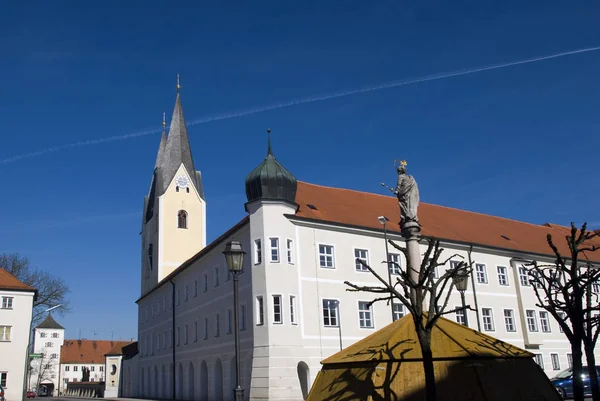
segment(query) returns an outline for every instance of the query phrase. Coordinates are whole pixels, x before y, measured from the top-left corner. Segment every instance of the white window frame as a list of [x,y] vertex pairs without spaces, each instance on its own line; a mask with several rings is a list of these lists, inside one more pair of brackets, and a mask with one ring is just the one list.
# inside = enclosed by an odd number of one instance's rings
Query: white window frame
[[262,262],[263,250],[262,243],[262,239],[260,238],[255,238],[253,242],[253,247],[254,265],[260,265]]
[[[371,330],[375,328],[374,320],[373,305],[371,305],[366,309],[361,309],[361,306],[365,306],[371,301],[363,301],[359,300],[357,306],[358,304],[359,329],[367,329]],[[366,321],[370,321],[370,325],[366,325]],[[367,315],[363,316],[362,314],[367,314],[368,312],[368,318]],[[365,324],[362,324],[364,320]]]
[[534,354],[534,360],[544,371],[544,366],[543,355],[541,354]]
[[[476,279],[478,284],[487,284],[489,283],[487,271],[487,265],[483,263],[476,263],[475,266],[475,271]],[[480,280],[480,273],[481,273],[483,272],[483,281]],[[478,271],[479,266],[483,268],[482,272]]]
[[[512,309],[507,308],[503,309],[503,316],[505,325],[505,329],[507,333],[508,332],[512,333],[517,331],[515,316],[514,310]],[[507,316],[507,312],[509,312],[508,314]]]
[[528,270],[525,266],[521,265],[519,266],[518,267],[518,273],[520,285],[524,287],[528,287],[531,286]]
[[[268,239],[269,251],[269,261],[272,263],[279,263],[281,258],[280,257],[280,242],[279,237],[269,237]],[[276,246],[273,246],[273,241],[275,241]]]
[[14,299],[14,297],[7,296],[3,296],[2,299],[2,304],[1,309],[13,309]]
[[294,243],[293,239],[287,238],[286,239],[286,256],[288,264],[294,264],[294,253],[293,251]]
[[289,306],[290,318],[290,322],[293,326],[298,324],[297,311],[297,297],[294,295],[290,295],[289,298]]
[[391,275],[400,275],[401,271],[402,264],[401,255],[398,253],[389,253],[389,258],[388,262]]
[[[340,305],[339,299],[333,298],[322,298],[320,303],[321,305],[321,321],[324,327],[339,327],[340,321],[339,319]],[[329,324],[326,324],[325,307],[325,303],[327,300],[327,319],[329,320]],[[332,310],[335,316],[332,320]],[[335,320],[335,324],[331,324],[333,319]]]
[[[495,331],[495,326],[493,309],[490,307],[482,307],[481,309],[482,315],[482,319],[484,331],[492,332]],[[485,312],[489,310],[489,316],[486,316]],[[489,322],[487,322],[486,323],[486,318],[489,318]],[[491,325],[491,328],[488,328],[488,323]]]
[[402,303],[398,302],[393,302],[393,321],[399,320],[399,319],[403,317],[407,314],[405,306]]
[[12,341],[12,326],[8,325],[3,325],[1,326],[0,327],[0,342],[8,342]]
[[[319,243],[317,244],[318,250],[317,248],[318,263],[320,268],[329,269],[336,269],[335,252],[335,246],[330,244]],[[325,257],[325,266],[321,262],[321,256]],[[331,266],[327,266],[328,258],[331,258]],[[325,247],[325,253],[321,253],[321,247]],[[332,249],[331,250],[331,254],[327,253],[328,248]]]
[[[281,294],[272,294],[271,298],[273,315],[272,313],[272,315],[273,321],[272,319],[273,324],[283,324],[283,298]],[[279,310],[278,312],[277,310],[277,306]],[[276,300],[278,300],[277,304]]]
[[539,311],[540,327],[542,333],[551,333],[551,327],[549,313],[546,311]]
[[562,370],[560,368],[560,361],[559,354],[557,353],[551,353],[550,355],[551,357],[552,369],[556,371]]
[[467,310],[463,309],[458,310],[463,306],[456,306],[454,307],[456,311],[455,314],[455,319],[457,323],[463,325],[463,326],[466,325],[466,311]]
[[[501,286],[509,286],[510,284],[508,274],[508,266],[498,265],[497,266],[498,284]],[[504,280],[504,283],[501,281]]]
[[264,300],[264,296],[260,295],[259,295],[255,298],[256,320],[256,324],[257,326],[261,326],[265,324],[265,311]]
[[[357,261],[355,260],[357,259],[361,259],[366,264],[370,266],[370,253],[369,249],[365,248],[358,248],[354,247],[353,250],[353,254],[354,258],[353,259],[355,266],[355,271],[358,272],[369,272],[369,270]],[[364,258],[360,253],[365,252],[364,253]],[[357,253],[359,253],[360,254],[358,256]]]
[[539,330],[536,311],[532,309],[527,309],[525,310],[526,314],[526,318],[527,328],[529,332],[538,332]]

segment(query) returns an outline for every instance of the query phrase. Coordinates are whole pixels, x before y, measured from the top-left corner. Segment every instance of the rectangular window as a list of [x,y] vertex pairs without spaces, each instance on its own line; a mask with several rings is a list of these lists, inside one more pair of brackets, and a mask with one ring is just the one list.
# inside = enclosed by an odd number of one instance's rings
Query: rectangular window
[[208,339],[208,331],[209,333],[208,325],[208,321],[209,319],[205,317],[204,320],[204,332],[203,339],[206,340]]
[[233,310],[229,309],[227,311],[227,334],[231,334],[232,332],[232,311]]
[[538,331],[536,314],[534,310],[526,310],[526,317],[528,329],[531,332],[536,332]]
[[404,305],[400,303],[393,303],[393,320],[395,321],[401,318],[406,315]]
[[40,337],[43,338],[47,337],[46,336],[46,333],[42,333],[44,332],[40,333]]
[[592,285],[592,292],[598,294],[596,293],[600,293],[600,283],[596,282],[593,282]]
[[53,342],[46,342],[45,345],[47,347],[53,347]]
[[535,354],[535,361],[543,370],[544,368],[544,366],[542,354]]
[[334,259],[333,246],[329,245],[319,245],[319,259],[320,267],[325,268],[335,268]]
[[51,354],[50,358],[52,359],[56,359],[58,358],[58,354],[54,353],[52,354]]
[[214,286],[217,287],[219,286],[219,268],[220,267],[216,266],[214,268]]
[[205,272],[203,276],[204,282],[204,287],[203,292],[207,292],[208,290],[208,274],[206,273]]
[[0,372],[0,387],[1,385],[3,389],[6,389],[7,379],[7,372]]
[[264,323],[264,304],[263,297],[261,296],[257,296],[256,299],[256,303],[257,319],[256,324],[259,325],[263,325]]
[[293,264],[293,242],[291,239],[287,239],[287,259],[289,264]]
[[57,338],[59,337],[59,333],[52,333],[51,336],[53,338]]
[[401,271],[400,254],[393,253],[389,253],[389,262],[390,273],[393,275],[400,275]]
[[522,266],[521,265],[518,269],[519,275],[519,279],[521,286],[530,286],[528,271],[526,267]]
[[548,312],[546,311],[539,311],[541,331],[547,333],[551,332],[551,330]]
[[486,265],[484,264],[476,264],[476,275],[478,283],[482,283],[487,284],[488,282],[486,269]]
[[215,337],[219,337],[220,335],[220,315],[217,313],[215,316],[215,322],[214,335]]
[[277,238],[271,238],[269,239],[270,247],[270,261],[273,262],[279,262],[279,239]]
[[560,366],[559,355],[555,353],[551,353],[551,358],[552,366],[553,370],[560,370]]
[[240,323],[239,321],[240,326],[240,330],[245,330],[246,328],[246,305],[242,304],[241,306],[240,304],[240,317],[239,315]]
[[282,300],[281,295],[273,295],[273,322],[276,323],[281,323],[283,322],[282,315]]
[[368,306],[369,302],[359,301],[358,305],[359,307],[359,323],[361,328],[374,328],[373,322],[372,315],[372,306]]
[[573,366],[573,360],[572,355],[571,353],[567,353],[567,360],[569,368],[572,368]]
[[258,264],[262,263],[262,247],[261,240],[257,238],[254,242],[254,264]]
[[[187,302],[188,300],[188,286],[186,283],[184,290],[184,302]],[[154,313],[154,309],[153,307],[153,311]]]
[[180,327],[177,327],[176,330],[176,345],[179,346],[180,344],[180,339],[181,335],[180,331]]
[[198,280],[196,280],[198,279],[194,280],[194,297],[197,297],[198,295]]
[[189,332],[188,331],[188,324],[185,324],[184,342],[184,344],[188,344],[188,338],[189,340],[188,336]]
[[73,369],[73,371],[78,371],[78,366],[74,366]]
[[323,315],[323,323],[325,327],[338,327],[338,301],[330,299],[323,299],[322,303]]
[[[466,325],[465,312],[465,311],[463,308],[462,310],[458,310],[455,312],[456,322],[462,325]],[[461,307],[462,306],[455,306],[455,309],[457,309]]]
[[514,311],[511,309],[504,309],[504,315],[505,327],[507,332],[516,332],[516,329],[514,317]]
[[482,318],[484,325],[484,330],[487,331],[494,331],[494,325],[492,309],[490,308],[482,308]]
[[355,263],[355,267],[356,271],[368,271],[368,269],[360,263],[359,260],[363,262],[363,263],[368,264],[368,251],[364,249],[355,249],[354,251]]
[[297,324],[296,317],[296,297],[294,296],[290,296],[289,303],[290,301],[290,320],[291,324]]
[[12,309],[13,307],[13,297],[2,297],[2,309]]
[[68,366],[65,366],[65,369],[63,370],[68,371],[70,370],[70,366],[66,365]]
[[[567,315],[563,312],[558,312],[559,317],[564,320],[566,316]],[[559,323],[559,331],[562,333],[564,333],[564,331],[561,325]],[[566,324],[566,321],[565,322]]]
[[507,271],[507,267],[505,266],[497,266],[497,270],[498,278],[499,285],[506,286],[510,285],[509,284]]

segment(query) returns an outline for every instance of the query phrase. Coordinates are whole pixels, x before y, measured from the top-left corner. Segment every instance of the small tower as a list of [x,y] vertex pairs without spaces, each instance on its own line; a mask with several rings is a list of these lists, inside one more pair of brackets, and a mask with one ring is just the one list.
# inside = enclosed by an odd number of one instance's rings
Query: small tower
[[166,122],[163,115],[163,132],[161,137],[149,193],[145,198],[142,228],[142,286],[141,291],[143,295],[189,258],[206,246],[206,204],[204,196],[201,173],[195,170],[179,92],[180,86],[178,77],[176,99],[168,135],[165,134]]
[[46,317],[34,330],[34,339],[33,354],[42,355],[41,358],[33,358],[31,364],[31,374],[28,378],[27,386],[29,390],[38,391],[40,395],[58,395],[59,382],[60,356],[61,348],[64,342],[64,327],[57,322],[49,312]]

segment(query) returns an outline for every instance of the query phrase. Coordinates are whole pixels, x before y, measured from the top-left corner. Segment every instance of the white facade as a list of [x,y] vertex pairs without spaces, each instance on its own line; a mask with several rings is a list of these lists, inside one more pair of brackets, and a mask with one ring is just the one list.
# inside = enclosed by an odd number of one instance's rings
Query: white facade
[[60,392],[62,393],[66,388],[68,382],[80,382],[82,379],[82,373],[84,368],[86,367],[90,369],[89,382],[99,382],[104,380],[105,374],[105,365],[101,363],[97,363],[93,364],[89,363],[70,363],[66,364],[64,363],[60,365]]
[[[228,314],[232,306],[232,282],[228,280],[222,250],[234,234],[247,252],[243,273],[240,278],[242,386],[246,389],[245,399],[300,400],[304,398],[321,366],[320,361],[392,322],[391,308],[383,303],[376,304],[369,310],[363,310],[364,304],[374,298],[374,294],[348,292],[344,281],[374,286],[378,283],[371,274],[357,269],[355,257],[362,257],[385,278],[385,246],[382,233],[374,230],[356,229],[304,221],[283,216],[294,213],[287,205],[260,202],[249,207],[250,219],[233,233],[208,246],[191,265],[139,301],[139,397],[209,400],[232,399],[234,383],[234,342],[228,326]],[[535,306],[536,298],[527,280],[519,274],[519,266],[512,257],[534,258],[526,254],[474,246],[471,255],[474,265],[475,292],[470,282],[465,301],[474,309],[476,295],[479,314],[468,311],[469,326],[478,329],[477,319],[483,332],[537,354],[544,370],[550,377],[570,365],[570,346],[554,319]],[[444,243],[443,260],[456,253],[468,260],[468,247],[460,244]],[[448,306],[449,310],[461,305],[460,294],[455,291]],[[171,296],[175,297],[175,333],[173,346]],[[173,352],[175,352],[175,392],[173,397]],[[390,236],[401,244],[403,238]],[[261,248],[260,263],[258,252],[258,240]],[[421,245],[422,255],[427,246]]]
[[28,357],[28,334],[31,330],[32,310],[34,299],[34,291],[0,290],[0,381],[5,392],[6,400],[14,401],[22,399],[25,377],[26,361]]
[[34,330],[34,353],[43,355],[41,358],[35,358],[31,360],[31,366],[30,375],[28,379],[28,389],[37,393],[40,386],[48,384],[53,394],[54,390],[58,388],[59,380],[61,346],[64,344],[64,329],[52,328],[41,328],[39,327]]

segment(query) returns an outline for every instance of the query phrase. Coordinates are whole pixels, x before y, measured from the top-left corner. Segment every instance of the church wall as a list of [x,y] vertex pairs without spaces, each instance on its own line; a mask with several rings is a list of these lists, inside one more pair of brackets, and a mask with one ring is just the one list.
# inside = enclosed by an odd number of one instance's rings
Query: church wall
[[[219,387],[226,398],[232,388],[231,372],[234,353],[233,315],[233,281],[228,272],[222,251],[231,237],[225,239],[183,271],[173,278],[175,285],[175,333],[172,333],[172,307],[173,285],[168,281],[139,302],[139,365],[138,380],[139,396],[146,398],[172,398],[173,392],[172,377],[176,377],[175,387],[178,399],[195,399],[202,399],[203,391],[208,390],[208,395],[215,393]],[[240,337],[241,351],[244,356],[242,376],[248,381],[252,358],[253,333],[252,328],[252,295],[250,258],[246,257],[244,264],[244,271],[239,277],[240,315],[241,324]],[[233,234],[245,249],[249,249],[249,230],[247,224]],[[173,349],[175,349],[175,364],[173,368]],[[229,317],[231,312],[231,328]]]

